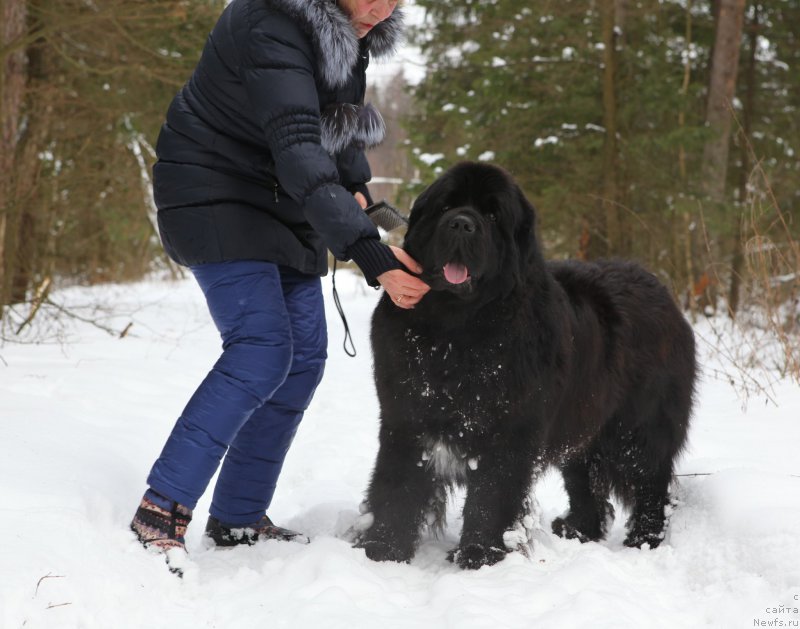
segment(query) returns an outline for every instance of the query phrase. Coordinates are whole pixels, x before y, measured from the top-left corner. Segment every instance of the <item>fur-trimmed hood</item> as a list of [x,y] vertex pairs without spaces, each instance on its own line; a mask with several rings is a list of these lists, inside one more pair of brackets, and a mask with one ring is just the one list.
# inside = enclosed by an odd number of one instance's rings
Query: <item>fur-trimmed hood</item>
[[[360,53],[360,43],[356,32],[350,22],[349,18],[334,0],[266,0],[267,3],[298,20],[310,36],[314,46],[322,78],[328,86],[335,89],[344,85],[347,81]],[[378,58],[393,54],[403,35],[403,13],[401,7],[396,7],[389,18],[375,26],[364,38],[367,47],[372,55]]]

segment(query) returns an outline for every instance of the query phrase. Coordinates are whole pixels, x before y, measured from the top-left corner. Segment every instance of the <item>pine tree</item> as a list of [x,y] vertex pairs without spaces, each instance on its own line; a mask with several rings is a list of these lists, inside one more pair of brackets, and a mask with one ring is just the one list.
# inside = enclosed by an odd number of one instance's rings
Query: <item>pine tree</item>
[[[687,13],[682,3],[649,1],[637,3],[606,2],[594,4],[569,0],[522,7],[512,0],[456,2],[423,1],[429,13],[426,36],[419,41],[431,61],[428,76],[415,92],[421,111],[410,126],[419,158],[442,153],[427,176],[460,159],[489,158],[510,170],[539,207],[550,255],[627,255],[647,261],[671,276],[682,274],[681,250],[663,236],[677,229],[681,200],[689,205],[696,192],[699,150],[707,133],[703,129],[705,70],[711,33],[710,10],[704,3],[694,19],[693,42],[686,41]],[[615,243],[608,239],[608,221],[617,220]],[[692,75],[688,87],[681,89],[687,64]],[[681,151],[685,176],[681,179]]]

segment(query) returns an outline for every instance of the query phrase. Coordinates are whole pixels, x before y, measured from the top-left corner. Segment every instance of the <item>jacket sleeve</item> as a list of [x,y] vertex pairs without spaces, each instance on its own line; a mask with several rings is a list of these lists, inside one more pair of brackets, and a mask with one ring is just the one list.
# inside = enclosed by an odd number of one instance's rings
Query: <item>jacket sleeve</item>
[[371,178],[371,170],[363,148],[359,146],[357,142],[353,142],[337,156],[337,168],[343,186],[350,191],[362,191],[366,184]]
[[241,75],[251,105],[256,111],[275,165],[277,178],[281,186],[302,209],[305,217],[337,259],[344,260],[351,258],[360,266],[370,284],[375,284],[375,277],[384,271],[401,266],[389,248],[381,242],[377,230],[350,193],[341,184],[336,164],[321,144],[320,114],[314,72],[314,53],[308,38],[286,15],[271,13],[251,26],[242,58]]

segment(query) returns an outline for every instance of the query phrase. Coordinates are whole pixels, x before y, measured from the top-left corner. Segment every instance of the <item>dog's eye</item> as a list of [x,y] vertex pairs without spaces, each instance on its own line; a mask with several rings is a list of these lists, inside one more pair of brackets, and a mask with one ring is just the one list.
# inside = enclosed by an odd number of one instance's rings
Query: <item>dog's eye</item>
[[496,222],[497,221],[497,217],[495,213],[491,212],[492,213],[488,213],[486,216],[487,219],[492,222]]
[[444,205],[443,207],[442,205],[441,212],[442,214],[445,213],[451,209],[450,206],[446,205]]

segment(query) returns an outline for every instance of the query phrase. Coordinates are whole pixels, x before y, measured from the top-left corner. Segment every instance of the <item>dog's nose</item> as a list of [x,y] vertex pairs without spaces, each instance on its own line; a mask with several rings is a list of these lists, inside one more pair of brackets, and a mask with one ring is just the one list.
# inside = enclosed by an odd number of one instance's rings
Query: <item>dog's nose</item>
[[450,229],[458,232],[471,233],[475,231],[475,221],[470,217],[463,214],[459,214],[451,219],[449,223]]

